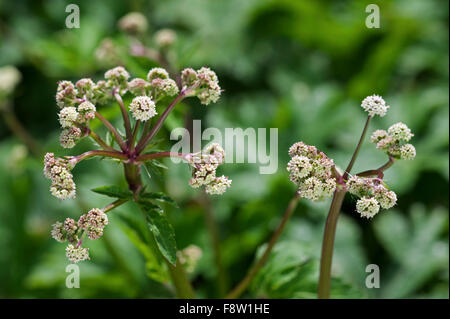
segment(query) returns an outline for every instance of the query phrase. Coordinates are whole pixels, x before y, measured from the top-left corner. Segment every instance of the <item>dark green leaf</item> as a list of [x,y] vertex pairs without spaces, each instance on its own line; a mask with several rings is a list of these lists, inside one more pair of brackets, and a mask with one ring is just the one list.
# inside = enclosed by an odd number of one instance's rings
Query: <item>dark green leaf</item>
[[111,197],[122,199],[131,199],[133,195],[131,191],[125,188],[121,188],[113,185],[114,186],[104,186],[92,189],[93,192]]
[[166,202],[173,205],[173,206],[178,207],[177,202],[167,195],[161,192],[145,192],[140,195],[140,197],[143,199],[158,200],[156,201]]
[[138,203],[145,214],[150,230],[153,234],[156,241],[159,249],[164,257],[172,264],[175,265],[177,257],[176,255],[177,251],[177,247],[175,239],[175,234],[173,228],[166,218],[161,208],[158,206],[148,201],[140,200]]

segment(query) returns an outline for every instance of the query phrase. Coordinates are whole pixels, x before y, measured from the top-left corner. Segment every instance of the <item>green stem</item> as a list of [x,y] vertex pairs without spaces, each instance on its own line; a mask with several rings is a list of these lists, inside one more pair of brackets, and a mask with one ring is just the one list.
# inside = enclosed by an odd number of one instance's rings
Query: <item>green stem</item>
[[212,247],[214,252],[214,261],[216,265],[217,269],[217,277],[219,296],[221,298],[226,294],[227,288],[227,276],[223,264],[222,260],[219,235],[215,219],[213,213],[211,204],[208,197],[202,191],[202,200],[204,204],[205,210],[205,221],[209,234],[212,243]]
[[118,132],[111,123],[98,112],[95,112],[97,118],[109,129],[116,141],[120,147],[122,151],[126,151],[127,150],[127,146]]
[[[192,287],[187,277],[182,263],[177,260],[177,262],[175,266],[168,261],[164,258],[163,258],[167,264],[172,281],[176,289],[176,293],[178,298],[191,299],[196,298]],[[140,172],[140,165],[133,164],[124,164],[126,178],[129,185],[130,190],[132,190],[136,196],[139,191],[143,187]]]
[[231,299],[238,298],[246,289],[259,270],[264,264],[269,256],[275,244],[286,224],[289,219],[293,213],[297,205],[299,198],[298,192],[291,200],[280,223],[271,238],[261,258],[257,262],[249,271],[242,281],[224,298]]
[[195,294],[191,285],[188,279],[183,266],[181,262],[177,258],[177,262],[175,266],[168,261],[164,258],[169,270],[170,275],[173,283],[176,289],[176,294],[178,298],[185,299],[195,299]]
[[372,117],[369,115],[367,119],[358,143],[356,148],[348,165],[344,173],[343,178],[343,179],[347,179],[349,173],[350,173],[356,159],[358,155],[360,149],[363,142]]
[[337,223],[339,215],[343,200],[345,196],[346,192],[345,190],[336,190],[334,194],[326,222],[323,240],[322,245],[322,249],[320,269],[318,293],[318,297],[322,299],[330,297],[331,275],[331,269],[335,235]]
[[15,115],[12,110],[9,109],[9,104],[4,106],[0,106],[0,112],[3,114],[5,122],[9,128],[27,147],[34,156],[39,157],[41,156],[42,152],[41,148],[37,142],[28,132],[22,125]]
[[132,134],[131,125],[128,113],[125,107],[122,99],[120,95],[116,91],[114,94],[114,96],[120,107],[122,115],[124,121],[124,125],[126,133],[127,140],[128,142],[128,146],[131,146]]

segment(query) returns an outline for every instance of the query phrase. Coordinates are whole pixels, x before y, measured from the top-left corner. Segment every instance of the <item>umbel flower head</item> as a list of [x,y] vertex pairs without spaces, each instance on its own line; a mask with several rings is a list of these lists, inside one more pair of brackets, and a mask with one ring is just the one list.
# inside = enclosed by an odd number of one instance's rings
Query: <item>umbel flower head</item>
[[180,262],[185,266],[186,272],[191,273],[193,272],[198,261],[202,256],[203,254],[201,248],[195,245],[190,245],[188,246],[182,250],[177,252],[177,256]]
[[411,144],[407,143],[414,135],[408,127],[404,123],[401,122],[394,124],[386,131],[384,130],[377,130],[372,134],[371,138],[371,142],[375,144],[377,148],[383,151],[387,154],[397,159],[411,160],[415,158],[416,152],[415,147]]
[[66,249],[66,257],[72,262],[77,262],[89,259],[88,249],[81,247],[81,243],[84,232],[91,241],[99,238],[103,235],[103,231],[108,222],[107,216],[101,209],[95,208],[90,210],[87,214],[82,215],[77,222],[73,219],[67,218],[63,223],[58,221],[52,226],[51,235],[57,242],[68,242],[69,244]]
[[322,152],[318,151],[316,147],[304,144],[303,142],[298,142],[290,147],[289,152],[291,159],[287,166],[287,169],[290,174],[290,180],[298,186],[298,196],[316,201],[323,199],[332,195],[336,188],[336,181],[333,175],[334,162],[330,159]]
[[206,67],[202,67],[202,68],[196,71],[190,68],[184,69],[182,72],[182,84],[184,88],[192,88],[190,95],[196,95],[199,99],[202,104],[207,105],[211,103],[215,103],[219,98],[221,93],[221,89],[218,83],[218,79],[214,71]]
[[50,188],[50,191],[52,195],[60,199],[67,199],[75,197],[76,190],[76,186],[73,181],[73,177],[70,171],[71,169],[68,160],[63,159],[59,158],[55,158],[53,153],[46,153],[44,160],[44,175],[53,182]]
[[365,178],[354,175],[348,179],[346,186],[349,192],[361,198],[357,203],[356,207],[357,211],[362,217],[371,218],[378,213],[380,207],[384,209],[392,208],[397,203],[397,197],[394,192],[387,189],[383,181],[378,178]]
[[130,110],[132,113],[133,117],[137,120],[146,121],[151,118],[157,115],[155,104],[150,97],[146,96],[138,96],[133,99],[130,105]]
[[146,17],[141,13],[139,12],[130,12],[121,18],[118,23],[119,27],[121,30],[131,34],[135,34],[144,33],[146,30],[147,32],[148,24]]
[[376,115],[378,115],[382,117],[386,115],[386,113],[390,106],[386,105],[386,103],[382,97],[377,95],[373,95],[365,98],[362,102],[361,107],[372,117]]
[[231,180],[224,176],[218,177],[216,175],[216,170],[219,165],[223,163],[225,156],[224,150],[216,143],[212,143],[203,150],[197,153],[190,154],[187,159],[192,168],[192,177],[188,183],[194,188],[205,186],[206,193],[219,195],[224,193],[227,188],[231,186]]

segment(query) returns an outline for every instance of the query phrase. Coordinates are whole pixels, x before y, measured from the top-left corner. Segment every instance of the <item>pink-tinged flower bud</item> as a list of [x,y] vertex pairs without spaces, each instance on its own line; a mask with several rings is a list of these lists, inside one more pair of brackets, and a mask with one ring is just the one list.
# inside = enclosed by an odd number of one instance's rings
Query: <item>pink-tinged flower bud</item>
[[149,96],[151,91],[151,84],[143,79],[139,78],[135,78],[128,83],[128,89],[131,94],[138,96]]
[[368,112],[369,116],[373,116],[378,115],[382,117],[385,116],[386,113],[390,106],[386,105],[386,103],[382,97],[377,95],[373,95],[365,98],[362,102],[361,107],[367,112]]
[[80,98],[86,97],[87,98],[91,98],[92,96],[92,90],[95,84],[94,83],[91,79],[87,78],[83,78],[83,79],[78,80],[75,85],[78,90],[78,91]]
[[55,159],[53,153],[46,153],[44,160],[44,175],[52,181],[52,184],[50,188],[52,195],[60,199],[74,198],[76,194],[76,186],[73,181],[73,177],[70,171],[69,160],[59,158]]
[[218,83],[218,79],[215,72],[206,67],[203,67],[197,71],[198,85],[195,91],[197,96],[202,104],[207,105],[211,103],[215,103],[219,98],[221,93],[221,89]]
[[183,88],[185,88],[192,87],[196,82],[198,78],[197,77],[197,72],[191,68],[187,68],[182,71],[181,76],[182,84]]
[[66,257],[73,263],[77,263],[81,261],[87,260],[91,259],[89,257],[89,248],[77,247],[71,244],[69,244],[66,249]]
[[224,176],[220,176],[222,177],[217,177],[209,183],[205,185],[205,189],[206,193],[211,194],[222,195],[226,190],[228,188],[231,186],[232,180],[231,180]]
[[83,215],[79,218],[78,225],[79,229],[84,229],[87,233],[89,239],[94,240],[100,238],[103,234],[104,227],[109,223],[107,215],[100,209],[96,208],[90,210],[87,214]]
[[388,136],[387,132],[384,130],[377,130],[375,131],[374,131],[370,139],[371,139],[371,142],[376,144],[380,141],[384,139]]
[[162,79],[159,78],[152,80],[151,85],[154,99],[158,100],[161,98],[168,96],[173,96],[178,94],[179,90],[177,85],[175,81],[171,79]]
[[157,115],[155,104],[150,97],[146,96],[139,96],[134,98],[130,104],[129,108],[132,113],[133,117],[137,120],[146,121],[151,118]]
[[58,221],[54,224],[51,226],[53,227],[51,233],[52,238],[59,242],[63,242],[66,241],[66,236],[63,223],[62,223]]
[[371,141],[376,144],[377,149],[379,149],[387,153],[388,155],[397,159],[404,159],[411,160],[415,158],[415,154],[416,152],[414,146],[410,144],[403,144],[410,140],[414,135],[408,127],[403,123],[399,122],[399,123],[394,124],[389,128],[387,132],[383,130],[377,130],[372,134]]
[[119,28],[123,31],[134,35],[135,34],[139,34],[143,33],[147,30],[148,26],[147,18],[141,13],[139,12],[130,12],[121,18],[118,23]]
[[107,84],[113,87],[119,88],[123,90],[127,89],[128,82],[127,82],[130,76],[130,74],[123,67],[119,66],[105,72],[105,79],[109,80]]
[[76,144],[76,143],[81,137],[82,133],[80,128],[73,126],[74,127],[64,128],[62,131],[60,135],[60,145],[64,148],[73,148]]
[[72,106],[75,104],[78,92],[72,82],[68,81],[59,81],[58,84],[57,90],[56,97],[57,106],[61,108]]

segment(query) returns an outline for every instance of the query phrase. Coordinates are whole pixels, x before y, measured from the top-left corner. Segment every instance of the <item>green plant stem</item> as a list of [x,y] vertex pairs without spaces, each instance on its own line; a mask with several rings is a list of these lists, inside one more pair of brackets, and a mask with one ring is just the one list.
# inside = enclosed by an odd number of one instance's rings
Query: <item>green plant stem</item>
[[271,238],[262,256],[250,270],[244,278],[225,298],[230,299],[238,298],[246,289],[259,270],[264,264],[269,256],[276,242],[284,228],[287,222],[293,213],[297,205],[299,198],[298,192],[296,193],[289,203],[287,208],[280,223]]
[[227,288],[227,276],[223,264],[222,260],[219,235],[216,222],[213,213],[211,204],[206,194],[202,192],[202,201],[204,204],[205,209],[204,210],[205,223],[207,227],[212,244],[214,255],[214,260],[217,270],[217,277],[219,297],[222,298],[226,294]]
[[124,123],[128,145],[130,148],[132,141],[132,134],[131,125],[128,113],[125,107],[122,99],[120,95],[115,91],[114,96],[120,107]]
[[118,132],[111,123],[98,112],[96,111],[95,113],[97,118],[109,129],[122,151],[127,151],[127,146]]
[[344,180],[347,179],[348,175],[353,167],[354,163],[355,162],[362,144],[363,142],[368,128],[372,117],[369,115],[367,119],[358,143],[356,148],[348,165],[344,173],[343,178]]
[[34,156],[39,157],[41,156],[42,152],[40,145],[38,143],[28,132],[22,125],[8,105],[0,106],[0,113],[2,113],[6,124],[9,128],[26,146]]
[[115,151],[116,150],[112,147],[106,144],[94,131],[89,128],[89,136],[92,138],[105,150],[111,151]]
[[136,162],[144,162],[150,160],[161,158],[170,157],[177,157],[182,159],[186,159],[187,154],[182,153],[170,152],[158,152],[156,153],[144,154],[137,157],[136,158]]
[[77,156],[71,157],[75,162],[74,164],[78,163],[83,160],[89,158],[97,156],[107,157],[120,159],[123,160],[128,160],[128,157],[124,154],[120,152],[116,151],[109,151],[95,150],[93,151],[89,151],[81,154]]
[[345,190],[336,190],[334,194],[326,222],[323,239],[322,246],[322,250],[320,268],[319,282],[318,293],[318,297],[322,299],[330,297],[331,275],[331,269],[335,235],[337,223],[339,215],[343,200],[345,196],[346,192]]
[[[167,259],[163,257],[168,267],[171,278],[176,290],[176,294],[178,298],[191,299],[195,298],[195,294],[186,274],[182,263],[177,260],[177,262],[175,266],[170,263]],[[132,164],[124,164],[126,178],[130,188],[134,193],[136,198],[138,191],[143,188],[140,172],[140,165]]]
[[395,162],[395,158],[394,158],[390,156],[388,162],[383,165],[377,169],[373,170],[369,170],[356,174],[357,176],[364,177],[368,177],[377,176],[381,178],[383,178],[383,172],[392,166]]
[[135,147],[135,143],[139,127],[141,123],[141,121],[139,120],[137,120],[134,127],[132,137],[130,142],[129,143],[130,153],[133,152],[133,151]]

